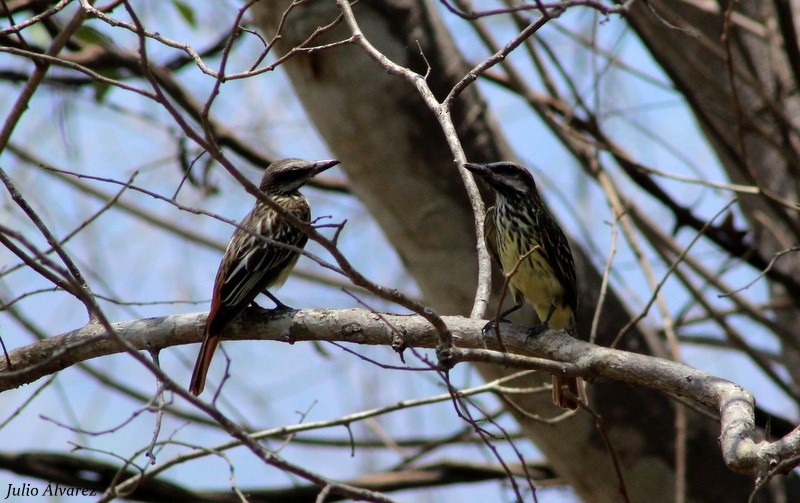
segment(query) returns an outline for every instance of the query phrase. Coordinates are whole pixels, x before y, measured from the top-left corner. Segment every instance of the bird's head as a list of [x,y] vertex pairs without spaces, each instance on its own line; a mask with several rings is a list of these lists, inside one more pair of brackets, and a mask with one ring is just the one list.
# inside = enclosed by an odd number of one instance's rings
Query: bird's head
[[321,172],[340,163],[338,160],[331,160],[309,161],[293,158],[276,161],[269,165],[264,172],[260,185],[260,190],[269,194],[288,194],[297,190],[301,187],[311,178]]
[[479,164],[465,163],[464,168],[468,170],[483,180],[502,197],[536,196],[538,193],[533,177],[529,171],[516,163],[505,161],[485,164]]

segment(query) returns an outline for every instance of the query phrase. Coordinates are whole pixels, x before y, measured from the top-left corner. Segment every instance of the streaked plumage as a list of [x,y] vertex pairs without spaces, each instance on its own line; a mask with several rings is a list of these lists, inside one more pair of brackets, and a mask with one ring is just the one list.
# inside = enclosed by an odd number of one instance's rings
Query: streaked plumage
[[[259,293],[264,293],[273,300],[278,308],[287,308],[267,290],[283,284],[299,258],[299,252],[266,241],[255,235],[302,249],[308,240],[307,235],[288,223],[264,203],[257,201],[254,207],[234,232],[229,242],[216,276],[209,313],[205,328],[205,337],[196,361],[189,390],[198,396],[203,390],[207,373],[222,331],[251,304]],[[337,160],[330,160],[311,162],[298,159],[285,159],[271,164],[265,171],[259,187],[262,192],[296,218],[304,222],[310,222],[310,206],[308,200],[298,191],[311,177],[337,164]]]
[[[532,176],[525,168],[510,162],[498,162],[489,164],[464,164],[465,168],[481,178],[492,188],[496,195],[496,205],[487,210],[484,229],[488,250],[506,274],[520,266],[509,282],[509,289],[515,304],[501,314],[501,319],[522,306],[526,299],[532,304],[544,328],[575,330],[575,313],[578,303],[574,262],[567,238],[542,201]],[[565,378],[553,375],[553,401],[559,406],[573,410],[579,406],[575,401],[563,394],[564,387],[586,404],[585,386],[581,378]],[[525,259],[519,260],[532,250]]]

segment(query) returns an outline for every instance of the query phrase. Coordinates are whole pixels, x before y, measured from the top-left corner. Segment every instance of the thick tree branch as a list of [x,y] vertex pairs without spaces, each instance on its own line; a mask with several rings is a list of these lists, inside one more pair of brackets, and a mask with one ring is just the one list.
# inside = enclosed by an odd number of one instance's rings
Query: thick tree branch
[[[763,476],[784,460],[800,455],[800,427],[776,442],[756,441],[753,396],[738,385],[679,363],[639,354],[596,346],[576,339],[561,331],[551,330],[531,339],[523,327],[502,325],[503,342],[512,354],[493,351],[497,341],[492,337],[484,338],[480,335],[484,322],[457,317],[443,317],[458,344],[453,354],[457,361],[477,361],[521,368],[539,369],[571,375],[580,375],[590,380],[607,379],[620,381],[691,399],[719,412],[721,419],[720,441],[725,462],[734,471]],[[272,340],[293,343],[299,341],[328,341],[390,346],[400,330],[408,347],[435,348],[439,341],[436,331],[422,316],[381,314],[363,310],[344,310],[300,310],[277,315],[261,310],[250,310],[229,329],[227,337],[234,340]],[[0,389],[4,390],[28,383],[81,361],[124,351],[117,341],[100,324],[90,324],[80,329],[20,348],[11,353],[12,370],[0,364]],[[187,314],[114,323],[114,331],[135,347],[142,350],[158,350],[177,345],[200,342],[206,313]]]

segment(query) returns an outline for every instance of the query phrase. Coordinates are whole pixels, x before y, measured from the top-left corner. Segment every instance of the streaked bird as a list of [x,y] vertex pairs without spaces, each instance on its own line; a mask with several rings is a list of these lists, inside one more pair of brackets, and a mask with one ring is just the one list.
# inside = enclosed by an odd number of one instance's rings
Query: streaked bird
[[[515,304],[500,315],[500,319],[522,307],[526,299],[532,304],[543,325],[532,328],[532,335],[546,328],[567,330],[574,334],[576,326],[575,314],[578,303],[574,262],[567,238],[542,201],[531,173],[520,165],[510,162],[497,162],[488,164],[465,164],[464,167],[485,181],[496,195],[496,204],[487,210],[484,226],[487,248],[507,275],[520,265],[509,281],[509,289]],[[587,401],[584,381],[579,378],[553,375],[553,402],[565,409],[576,409],[578,405],[573,396],[586,405]]]
[[[203,391],[207,374],[216,348],[226,327],[251,304],[259,293],[265,293],[276,305],[276,309],[288,309],[268,291],[279,286],[286,280],[299,258],[299,252],[275,244],[281,243],[302,249],[308,240],[307,235],[281,218],[277,212],[259,200],[234,232],[229,242],[216,276],[210,310],[204,330],[205,336],[197,358],[189,389],[196,396]],[[303,222],[310,222],[310,204],[298,190],[313,176],[340,163],[336,160],[308,161],[293,158],[277,161],[269,165],[263,175],[259,189],[288,213]]]

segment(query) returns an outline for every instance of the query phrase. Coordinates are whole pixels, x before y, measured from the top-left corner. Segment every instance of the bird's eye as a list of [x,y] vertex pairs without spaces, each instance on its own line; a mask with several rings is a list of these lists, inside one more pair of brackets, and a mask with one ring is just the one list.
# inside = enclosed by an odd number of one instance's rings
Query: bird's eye
[[510,176],[515,174],[517,171],[514,166],[507,164],[499,164],[495,169],[496,172],[502,175]]

